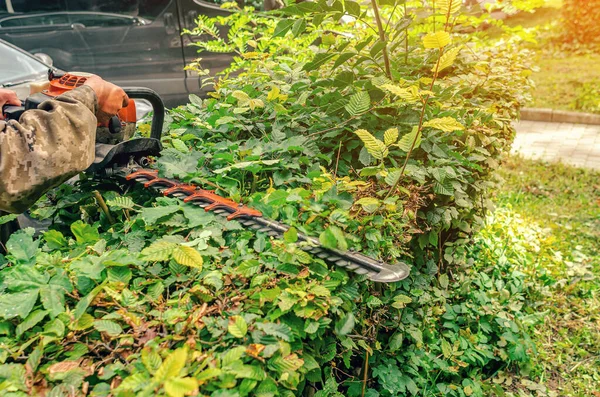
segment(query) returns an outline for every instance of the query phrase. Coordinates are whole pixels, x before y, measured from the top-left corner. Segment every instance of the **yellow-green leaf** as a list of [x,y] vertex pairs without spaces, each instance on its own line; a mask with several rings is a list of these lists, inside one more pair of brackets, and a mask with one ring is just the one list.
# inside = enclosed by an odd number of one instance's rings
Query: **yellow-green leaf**
[[142,362],[146,368],[151,374],[155,374],[160,367],[162,363],[162,359],[158,353],[154,351],[149,348],[145,348],[141,354]]
[[445,132],[450,132],[458,130],[463,130],[466,128],[452,117],[443,117],[434,119],[428,121],[423,124],[424,127],[429,127],[441,130]]
[[182,378],[176,377],[178,378],[169,379],[166,381],[164,387],[165,391],[169,397],[182,397],[188,395],[197,394],[198,383],[195,379],[188,377]]
[[354,132],[362,141],[367,149],[368,153],[376,159],[381,160],[388,156],[388,150],[386,146],[383,142],[376,138],[367,131],[363,129],[360,129]]
[[254,110],[257,108],[264,108],[264,102],[260,99],[250,99],[248,102],[248,107],[249,105],[250,109]]
[[170,259],[173,252],[177,246],[175,243],[166,241],[159,241],[152,243],[149,247],[142,249],[141,254],[143,259],[149,261],[165,261]]
[[[437,71],[438,73],[447,68],[451,66],[454,62],[458,54],[461,49],[461,47],[455,47],[445,52],[441,57],[438,65],[437,66]],[[436,68],[435,65],[432,69],[432,73],[436,71]]]
[[408,102],[415,102],[420,99],[418,87],[414,86],[410,86],[407,88],[400,87],[396,85],[392,84],[384,84],[379,87],[395,95]]
[[[421,142],[421,132],[416,128],[418,127],[413,127],[413,131],[403,136],[398,142],[396,146],[405,152],[409,152],[411,148],[415,149],[419,147]],[[414,141],[414,146],[412,145]]]
[[381,201],[379,199],[371,197],[365,197],[356,201],[355,204],[360,205],[361,205],[364,211],[368,213],[372,213],[376,211],[380,206],[381,205]]
[[250,100],[250,99],[249,95],[242,91],[238,90],[236,90],[230,95],[232,96],[238,100],[238,104],[241,106],[245,106]]
[[423,44],[425,48],[442,48],[451,43],[451,39],[449,33],[444,31],[439,31],[434,33],[429,33],[423,37]]
[[394,144],[398,139],[399,134],[397,128],[391,128],[387,130],[386,130],[384,134],[384,142],[386,146],[388,146]]
[[455,13],[459,11],[461,6],[462,0],[437,0],[435,4],[438,12],[445,15],[450,15]]
[[397,294],[393,299],[394,301],[391,306],[395,308],[400,309],[404,308],[407,304],[412,302],[411,298],[407,296],[402,294]]
[[187,358],[188,353],[186,347],[175,350],[171,353],[164,361],[155,374],[154,379],[157,382],[162,383],[166,380],[179,376],[185,365]]
[[201,269],[203,264],[203,259],[201,255],[195,248],[181,245],[178,245],[173,252],[173,259],[178,263],[182,265],[196,268]]
[[450,358],[452,355],[452,349],[449,343],[444,339],[442,339],[441,344],[441,346],[442,352],[445,358]]
[[239,316],[232,316],[229,320],[228,330],[230,334],[237,338],[243,338],[247,333],[248,326],[246,322],[243,317]]

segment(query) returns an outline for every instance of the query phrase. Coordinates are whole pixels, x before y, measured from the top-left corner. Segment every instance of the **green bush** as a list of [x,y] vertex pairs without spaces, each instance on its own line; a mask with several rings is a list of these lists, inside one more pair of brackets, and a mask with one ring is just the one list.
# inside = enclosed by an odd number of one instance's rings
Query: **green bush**
[[[381,5],[381,20],[388,24],[389,37],[381,42],[370,12],[353,1],[299,4],[282,11],[282,18],[255,14],[248,8],[218,20],[228,25],[228,40],[218,40],[215,20],[201,19],[195,33],[212,35],[216,40],[196,43],[207,50],[237,52],[234,77],[222,76],[208,100],[192,96],[190,104],[172,111],[163,154],[156,164],[164,175],[212,187],[295,227],[279,241],[173,199],[154,197],[144,190],[84,177],[76,186],[64,186],[41,202],[33,214],[54,220],[53,229],[37,240],[27,230],[11,236],[0,272],[0,391],[15,396],[47,392],[58,396],[88,392],[94,396],[209,395],[215,397],[296,395],[321,396],[484,396],[500,388],[485,380],[501,370],[527,363],[533,350],[527,336],[523,306],[528,286],[506,257],[502,239],[490,236],[472,241],[471,234],[482,225],[492,173],[514,137],[511,123],[525,99],[528,71],[513,42],[489,46],[450,33],[453,24],[467,21],[453,5],[438,1],[437,11],[424,7],[404,9],[401,3]],[[406,261],[412,265],[410,278],[394,284],[376,285],[342,269],[332,267],[298,249],[296,229],[342,249],[354,248],[379,259]],[[114,219],[110,222],[89,192],[100,189]],[[335,23],[344,12],[364,22]]]

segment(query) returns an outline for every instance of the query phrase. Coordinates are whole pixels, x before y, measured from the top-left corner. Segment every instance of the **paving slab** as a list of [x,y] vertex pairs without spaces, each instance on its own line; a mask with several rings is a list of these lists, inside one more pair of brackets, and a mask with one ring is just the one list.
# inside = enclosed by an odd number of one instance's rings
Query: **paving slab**
[[544,121],[537,121],[523,120],[514,124],[517,134],[511,152],[520,154],[526,158],[541,159],[552,161],[558,161],[580,167],[600,169],[600,125],[564,123],[555,123]]

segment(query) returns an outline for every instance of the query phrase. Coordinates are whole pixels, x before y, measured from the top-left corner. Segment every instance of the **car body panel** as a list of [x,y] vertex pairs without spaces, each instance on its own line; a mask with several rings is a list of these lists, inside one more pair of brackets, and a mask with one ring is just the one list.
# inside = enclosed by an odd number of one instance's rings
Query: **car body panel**
[[[215,73],[227,67],[231,61],[231,54],[198,54],[197,47],[188,45],[195,40],[204,39],[182,34],[184,28],[194,28],[196,16],[202,14],[210,16],[225,15],[226,11],[213,4],[198,0],[70,0],[57,1],[36,0],[12,0],[13,13],[0,13],[0,38],[32,53],[46,53],[52,58],[56,67],[69,71],[83,71],[96,74],[119,85],[133,85],[151,88],[158,92],[169,106],[184,103],[190,93],[201,94],[199,76],[183,71],[186,64],[199,57],[203,57],[203,66]],[[4,1],[0,0],[0,7]]]

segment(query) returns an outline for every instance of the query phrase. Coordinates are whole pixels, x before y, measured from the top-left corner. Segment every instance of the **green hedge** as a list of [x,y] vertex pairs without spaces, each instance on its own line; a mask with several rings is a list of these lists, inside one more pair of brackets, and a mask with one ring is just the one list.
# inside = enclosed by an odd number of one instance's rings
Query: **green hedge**
[[[289,8],[279,17],[239,10],[221,21],[229,25],[229,38],[196,44],[213,51],[238,51],[234,75],[221,77],[209,99],[191,98],[191,103],[171,112],[163,154],[156,164],[162,174],[217,188],[221,193],[252,204],[270,218],[281,220],[335,248],[353,248],[386,261],[404,260],[412,266],[410,278],[396,284],[376,285],[300,251],[294,230],[276,241],[173,199],[152,197],[147,191],[87,178],[48,195],[33,214],[54,220],[53,230],[34,240],[29,230],[13,235],[7,247],[9,254],[0,260],[0,345],[0,391],[13,396],[48,392],[58,396],[88,391],[95,396],[209,395],[214,397],[259,396],[483,396],[500,387],[485,380],[497,371],[527,363],[533,350],[521,321],[528,284],[501,253],[508,250],[498,238],[471,238],[482,224],[493,172],[515,135],[511,125],[525,96],[529,72],[517,47],[509,40],[490,46],[450,32],[453,24],[467,21],[450,2],[446,14],[426,8],[409,9],[404,17],[393,4],[381,6],[382,17],[391,28],[385,51],[371,27],[359,23],[335,24],[343,11],[362,20],[373,16],[356,2],[307,3]],[[90,191],[100,189],[114,217],[113,223],[99,209]],[[216,34],[215,21],[202,19],[195,34]],[[391,73],[386,73],[386,51]]]

